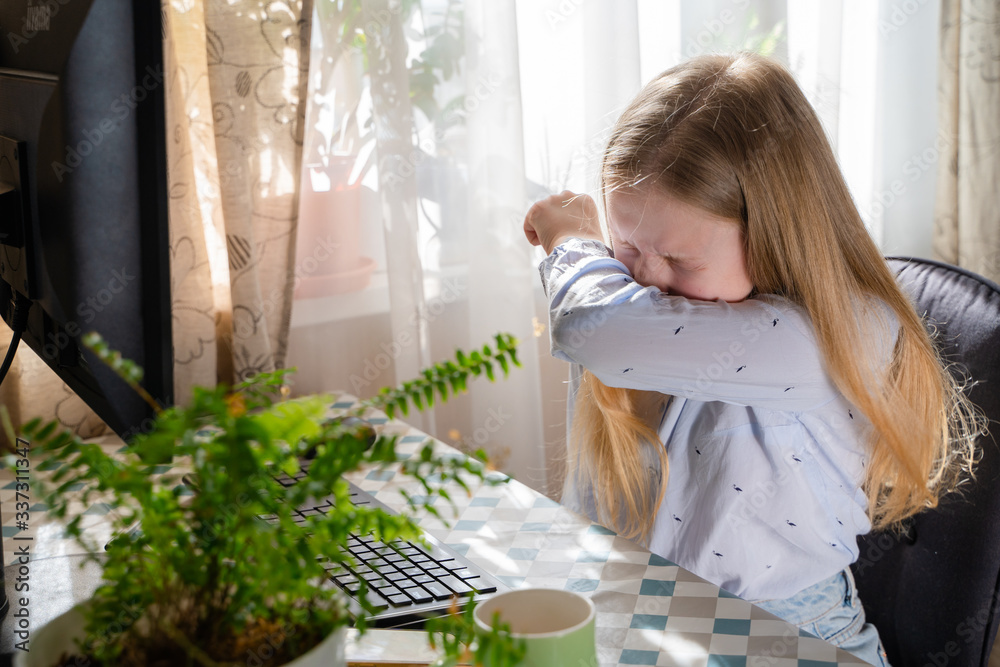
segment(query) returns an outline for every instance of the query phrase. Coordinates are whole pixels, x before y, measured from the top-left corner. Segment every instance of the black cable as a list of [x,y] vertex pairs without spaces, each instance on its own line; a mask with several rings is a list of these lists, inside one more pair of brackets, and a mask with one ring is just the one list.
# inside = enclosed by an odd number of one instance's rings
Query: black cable
[[26,297],[15,290],[12,297],[13,307],[12,321],[11,326],[13,333],[6,355],[0,368],[0,383],[1,385],[12,363],[22,335],[27,326],[28,316],[32,302]]

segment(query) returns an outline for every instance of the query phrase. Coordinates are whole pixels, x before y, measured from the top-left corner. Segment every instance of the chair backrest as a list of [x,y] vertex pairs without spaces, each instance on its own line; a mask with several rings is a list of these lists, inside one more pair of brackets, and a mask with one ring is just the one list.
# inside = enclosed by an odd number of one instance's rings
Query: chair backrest
[[1000,287],[982,277],[953,266],[925,259],[889,258],[901,286],[912,296],[918,312],[925,317],[946,360],[960,366],[976,384],[969,395],[990,420],[993,433],[981,439],[982,456],[974,481],[964,486],[964,492],[944,497],[938,507],[917,515],[905,536],[872,533],[859,540],[860,557],[853,567],[868,620],[878,628],[893,667],[986,667],[997,628],[1000,597],[1000,451],[997,446],[1000,415]]

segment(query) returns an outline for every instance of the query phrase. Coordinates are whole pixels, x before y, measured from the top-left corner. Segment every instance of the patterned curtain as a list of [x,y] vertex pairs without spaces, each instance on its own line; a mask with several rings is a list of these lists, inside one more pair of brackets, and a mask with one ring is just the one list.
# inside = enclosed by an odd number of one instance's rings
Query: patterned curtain
[[[254,373],[283,367],[290,319],[302,141],[304,88],[307,76],[312,0],[275,0],[265,3],[237,0],[163,0],[168,152],[171,280],[176,402],[186,401],[194,385],[240,380]],[[85,439],[108,432],[105,424],[25,345],[21,345],[0,394],[16,425],[35,417],[57,419]],[[0,325],[0,349],[5,349],[11,333]]]
[[259,2],[232,0],[164,0],[165,50],[173,332],[175,361],[175,398],[179,404],[188,399],[192,385],[238,380],[283,366],[289,327],[302,142],[305,88],[307,80],[311,0]]
[[[46,420],[56,419],[64,426],[83,438],[95,437],[110,431],[104,423],[46,364],[26,343],[22,342],[18,348],[14,361],[0,389],[0,401],[7,409],[15,427],[36,417]],[[12,336],[11,330],[5,325],[0,325],[0,349],[6,350]],[[0,444],[7,441],[5,432],[0,428]]]
[[940,160],[935,221],[935,252],[943,260],[969,269],[1000,282],[1000,223],[995,200],[1000,174],[1000,29],[1000,5],[993,0],[944,0],[942,4],[939,79],[939,122],[943,138],[947,141],[944,159]]

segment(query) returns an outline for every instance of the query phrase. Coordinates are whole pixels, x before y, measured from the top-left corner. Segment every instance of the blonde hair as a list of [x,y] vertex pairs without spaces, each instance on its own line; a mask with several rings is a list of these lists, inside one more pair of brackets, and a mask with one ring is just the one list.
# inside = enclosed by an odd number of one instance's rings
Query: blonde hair
[[[741,226],[754,293],[780,295],[801,306],[811,319],[830,376],[844,395],[873,425],[864,489],[869,501],[868,515],[876,529],[891,526],[935,503],[943,492],[955,487],[974,464],[981,419],[940,359],[926,329],[865,228],[817,116],[790,74],[778,63],[752,53],[702,56],[670,69],[649,83],[628,106],[614,127],[601,165],[602,196],[618,188],[651,187]],[[609,387],[585,371],[577,396],[571,435],[572,472],[591,484],[600,519],[627,537],[648,540],[666,488],[668,470],[666,454],[655,432],[636,415],[643,392]],[[898,334],[888,369],[875,341],[887,334],[886,306],[898,321]],[[646,462],[652,456],[660,459],[660,476],[650,475]]]

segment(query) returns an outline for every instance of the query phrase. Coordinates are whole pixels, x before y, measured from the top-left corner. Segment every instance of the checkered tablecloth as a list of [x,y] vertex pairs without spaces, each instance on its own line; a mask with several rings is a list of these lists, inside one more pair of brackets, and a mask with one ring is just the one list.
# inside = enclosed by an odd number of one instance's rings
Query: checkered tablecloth
[[[667,665],[687,667],[829,667],[864,664],[848,653],[806,633],[664,559],[569,510],[515,480],[496,486],[473,483],[471,495],[456,487],[450,491],[455,511],[440,497],[417,498],[435,505],[447,522],[426,515],[418,520],[422,527],[512,587],[533,586],[569,589],[591,597],[597,608],[597,640],[600,665]],[[15,517],[15,484],[9,471],[0,471],[0,485],[5,561],[9,563],[18,546],[30,542],[34,558],[82,553],[79,545],[63,536],[59,526],[45,520],[45,506],[33,500],[27,529],[18,529]],[[415,483],[393,469],[359,472],[350,479],[392,508],[403,509],[406,504],[400,490],[417,491]],[[399,451],[404,457],[416,453],[428,437],[401,422],[374,415],[369,419],[385,433],[399,435]],[[88,535],[94,544],[102,544],[109,537],[107,516],[116,510],[105,502],[75,508],[87,517]],[[121,448],[121,442],[111,436],[99,442],[112,452]],[[178,471],[161,465],[156,472],[180,481]],[[350,401],[334,404],[334,410],[351,407]]]
[[[472,496],[453,488],[454,514],[440,498],[435,501],[449,525],[430,516],[419,521],[422,527],[513,587],[532,586],[563,588],[590,596],[597,609],[597,638],[599,665],[663,665],[697,667],[828,667],[864,664],[850,654],[783,621],[578,514],[513,479],[502,486],[474,485]],[[391,508],[402,508],[405,504],[400,488],[414,489],[413,483],[392,471],[373,471],[352,480]],[[400,434],[400,453],[413,454],[428,437],[407,425],[378,419],[389,432]]]

